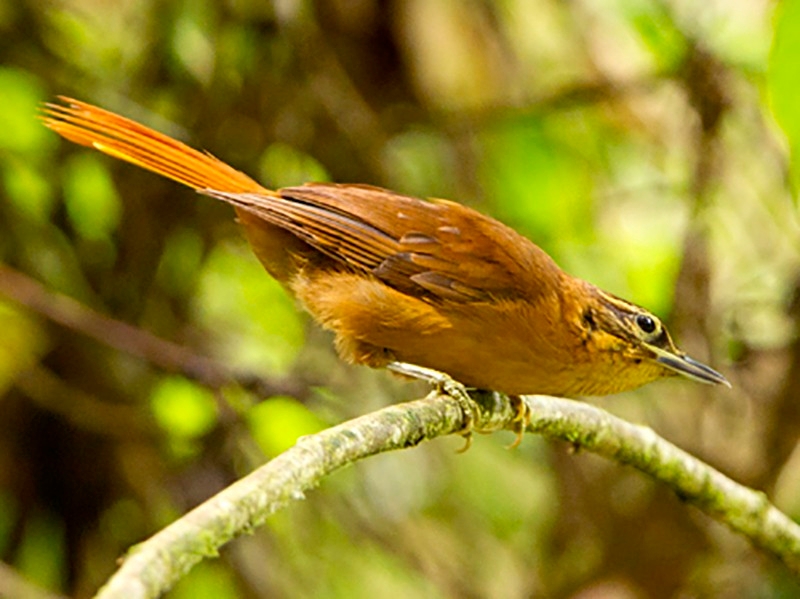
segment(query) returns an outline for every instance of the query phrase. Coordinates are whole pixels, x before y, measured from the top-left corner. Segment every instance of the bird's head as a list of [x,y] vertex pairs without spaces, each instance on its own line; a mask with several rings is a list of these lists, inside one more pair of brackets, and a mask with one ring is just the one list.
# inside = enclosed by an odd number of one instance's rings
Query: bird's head
[[680,375],[702,383],[731,386],[724,376],[708,366],[693,359],[676,347],[665,327],[658,317],[640,307],[593,287],[589,286],[590,299],[585,304],[579,317],[583,343],[596,369],[603,373],[593,381],[594,389],[588,388],[583,393],[589,395],[607,394],[638,387],[659,378]]

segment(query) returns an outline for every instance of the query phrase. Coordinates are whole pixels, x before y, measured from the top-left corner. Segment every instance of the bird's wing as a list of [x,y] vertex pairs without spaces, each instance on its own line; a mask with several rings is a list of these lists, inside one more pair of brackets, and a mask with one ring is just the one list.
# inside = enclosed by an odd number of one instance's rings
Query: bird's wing
[[207,189],[201,192],[224,200],[292,233],[314,248],[336,261],[358,271],[369,272],[387,284],[403,292],[430,298],[462,302],[486,301],[490,298],[529,297],[538,290],[527,288],[531,272],[537,272],[539,282],[559,276],[560,270],[546,254],[531,242],[508,227],[469,208],[443,200],[426,201],[370,186],[331,184],[310,184],[278,190],[278,197],[256,193],[230,193]]
[[547,285],[549,277],[558,277],[559,269],[541,249],[509,228],[466,207],[442,200],[425,201],[369,186],[353,185],[311,184],[273,192],[214,157],[112,112],[69,98],[61,98],[65,104],[46,104],[43,113],[44,124],[68,139],[171,178],[211,196],[217,197],[284,229],[333,260],[355,270],[371,273],[387,284],[405,293],[462,302],[481,301],[493,297],[532,297]]

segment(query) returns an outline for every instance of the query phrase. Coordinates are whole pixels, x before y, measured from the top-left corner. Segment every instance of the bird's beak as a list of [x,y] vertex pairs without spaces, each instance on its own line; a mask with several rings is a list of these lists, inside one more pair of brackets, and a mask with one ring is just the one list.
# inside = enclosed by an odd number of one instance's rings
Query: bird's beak
[[731,384],[724,376],[708,366],[697,361],[684,354],[675,354],[664,349],[648,345],[648,347],[656,356],[656,361],[671,370],[679,374],[699,382],[710,384],[719,384],[724,385],[730,388]]

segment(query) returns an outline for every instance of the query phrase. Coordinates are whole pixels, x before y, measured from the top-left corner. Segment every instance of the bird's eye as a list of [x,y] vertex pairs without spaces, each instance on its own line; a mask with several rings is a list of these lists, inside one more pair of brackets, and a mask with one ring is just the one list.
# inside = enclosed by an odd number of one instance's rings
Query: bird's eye
[[652,333],[656,330],[657,326],[656,322],[653,318],[645,314],[641,314],[636,317],[636,323],[643,332],[648,334]]

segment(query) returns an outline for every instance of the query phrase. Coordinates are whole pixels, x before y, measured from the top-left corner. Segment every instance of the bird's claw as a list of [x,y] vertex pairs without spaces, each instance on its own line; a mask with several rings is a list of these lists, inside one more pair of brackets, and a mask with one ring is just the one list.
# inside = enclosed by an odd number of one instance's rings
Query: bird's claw
[[456,453],[464,453],[471,447],[473,438],[473,431],[475,424],[480,418],[479,408],[476,402],[471,398],[464,385],[447,375],[443,375],[443,379],[437,384],[437,391],[454,399],[460,405],[464,419],[464,427],[459,433],[465,440],[465,444]]
[[526,402],[518,395],[508,395],[509,400],[516,413],[513,421],[516,438],[511,444],[507,446],[507,449],[514,449],[519,446],[524,436],[526,430],[531,420],[531,413],[530,408]]
[[458,403],[463,414],[464,428],[458,433],[465,438],[465,444],[457,453],[463,453],[471,447],[474,427],[476,422],[480,421],[480,413],[478,404],[472,399],[464,385],[443,372],[402,362],[390,362],[386,368],[398,374],[427,381],[435,387],[437,393],[450,397]]
[[[463,413],[464,427],[459,433],[465,438],[465,444],[457,453],[463,453],[471,447],[475,424],[481,421],[481,415],[478,403],[472,398],[464,385],[445,373],[435,370],[403,362],[391,362],[387,367],[394,372],[406,376],[426,381],[435,387],[437,393],[448,396],[457,401]],[[528,404],[518,395],[509,395],[508,398],[515,413],[513,421],[516,438],[507,448],[514,449],[520,445],[531,419],[531,413]]]

